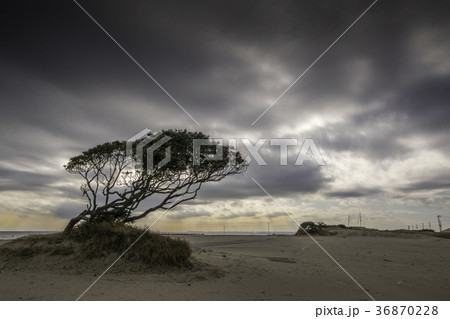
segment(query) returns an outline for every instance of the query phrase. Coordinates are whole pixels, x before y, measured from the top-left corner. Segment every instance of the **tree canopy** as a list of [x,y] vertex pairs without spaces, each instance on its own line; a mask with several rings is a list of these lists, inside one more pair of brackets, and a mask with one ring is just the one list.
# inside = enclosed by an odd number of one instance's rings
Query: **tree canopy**
[[[64,166],[67,172],[80,175],[84,180],[80,188],[83,197],[87,199],[86,209],[76,217],[72,218],[67,226],[65,231],[70,231],[78,222],[112,222],[129,223],[145,217],[150,213],[159,209],[170,209],[184,202],[195,198],[203,183],[208,182],[217,182],[230,175],[238,174],[246,170],[247,164],[240,153],[226,145],[218,144],[207,135],[200,132],[191,132],[184,130],[165,130],[156,134],[147,136],[132,142],[122,141],[108,142],[94,147],[73,158]],[[201,141],[202,147],[194,147],[196,141]],[[219,157],[213,156],[221,153]]]

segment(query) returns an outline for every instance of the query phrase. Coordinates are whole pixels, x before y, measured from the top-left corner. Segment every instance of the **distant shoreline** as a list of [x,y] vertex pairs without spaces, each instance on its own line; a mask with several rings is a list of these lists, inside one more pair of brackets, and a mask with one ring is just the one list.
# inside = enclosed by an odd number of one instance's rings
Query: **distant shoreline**
[[0,231],[0,242],[8,241],[27,236],[34,235],[51,234],[59,232],[57,231]]

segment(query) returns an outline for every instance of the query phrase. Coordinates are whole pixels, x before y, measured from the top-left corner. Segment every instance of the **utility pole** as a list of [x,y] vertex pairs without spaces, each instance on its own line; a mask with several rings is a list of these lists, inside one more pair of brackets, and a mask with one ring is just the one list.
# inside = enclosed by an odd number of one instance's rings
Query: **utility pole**
[[424,228],[424,223],[422,223],[422,231]]
[[223,235],[225,235],[226,231],[226,226],[223,226]]
[[441,217],[441,215],[437,215],[438,223],[439,227],[439,231],[442,232],[442,224],[440,219]]
[[348,215],[348,227],[350,227],[350,215]]
[[418,224],[416,224],[416,230],[418,230]]
[[268,222],[268,227],[267,234],[269,237],[270,233],[270,222]]
[[408,224],[408,232],[410,230],[410,226]]
[[359,214],[359,226],[362,227],[361,213],[360,211]]
[[429,222],[429,227],[430,231],[432,229],[431,225],[431,222]]

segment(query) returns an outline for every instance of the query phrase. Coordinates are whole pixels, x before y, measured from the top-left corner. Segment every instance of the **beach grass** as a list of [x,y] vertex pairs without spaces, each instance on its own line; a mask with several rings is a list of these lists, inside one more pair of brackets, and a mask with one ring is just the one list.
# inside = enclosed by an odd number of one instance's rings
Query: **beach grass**
[[21,262],[25,259],[40,256],[59,257],[67,257],[80,263],[84,261],[91,262],[97,260],[111,259],[111,257],[118,257],[132,245],[130,249],[122,256],[123,261],[150,267],[162,266],[191,267],[192,248],[186,240],[172,237],[148,231],[144,229],[121,224],[101,223],[90,224],[86,223],[67,233],[60,233],[40,235],[34,235],[15,239],[0,247],[0,259],[8,263]]

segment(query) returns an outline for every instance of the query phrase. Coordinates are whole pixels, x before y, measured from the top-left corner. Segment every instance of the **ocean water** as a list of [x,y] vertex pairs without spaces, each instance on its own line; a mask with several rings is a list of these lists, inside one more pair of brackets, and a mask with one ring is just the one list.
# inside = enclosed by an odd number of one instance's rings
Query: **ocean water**
[[11,240],[22,237],[31,235],[46,234],[55,233],[51,231],[0,231],[0,241],[5,240]]

